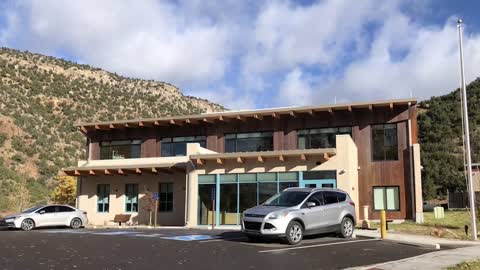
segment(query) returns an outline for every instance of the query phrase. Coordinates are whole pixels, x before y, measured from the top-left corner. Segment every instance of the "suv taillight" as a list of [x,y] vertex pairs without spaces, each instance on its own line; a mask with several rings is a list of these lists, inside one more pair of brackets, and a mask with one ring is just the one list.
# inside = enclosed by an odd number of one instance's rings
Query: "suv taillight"
[[355,206],[355,203],[352,201],[350,201],[349,204],[353,206]]
[[83,214],[86,215],[87,215],[87,212],[84,211]]

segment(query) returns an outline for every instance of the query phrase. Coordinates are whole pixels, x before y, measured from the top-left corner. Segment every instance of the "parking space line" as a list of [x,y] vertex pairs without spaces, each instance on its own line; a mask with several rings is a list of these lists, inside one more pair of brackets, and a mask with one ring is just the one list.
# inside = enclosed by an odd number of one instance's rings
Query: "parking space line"
[[201,241],[198,243],[203,243],[216,242],[223,241],[240,240],[245,240],[249,238],[246,237],[239,237],[235,238],[224,238],[211,240]]
[[374,241],[378,241],[382,239],[363,239],[365,240],[360,240],[346,241],[330,243],[321,244],[304,246],[294,247],[277,249],[265,250],[257,251],[260,253],[265,253],[278,252],[291,250],[304,249],[318,247],[326,246],[337,245],[352,243],[365,242]]

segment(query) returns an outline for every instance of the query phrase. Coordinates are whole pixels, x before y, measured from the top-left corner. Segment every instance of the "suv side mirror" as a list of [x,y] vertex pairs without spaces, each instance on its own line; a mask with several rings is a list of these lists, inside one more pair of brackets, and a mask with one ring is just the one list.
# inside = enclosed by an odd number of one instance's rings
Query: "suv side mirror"
[[307,202],[307,207],[309,208],[317,206],[315,202]]

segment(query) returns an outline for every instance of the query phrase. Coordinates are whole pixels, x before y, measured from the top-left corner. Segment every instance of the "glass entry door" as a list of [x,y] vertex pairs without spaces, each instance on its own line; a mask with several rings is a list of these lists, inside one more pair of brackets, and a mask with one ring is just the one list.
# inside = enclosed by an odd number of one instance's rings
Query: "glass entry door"
[[330,179],[326,180],[306,180],[302,181],[302,187],[319,188],[336,188],[336,180],[334,179]]

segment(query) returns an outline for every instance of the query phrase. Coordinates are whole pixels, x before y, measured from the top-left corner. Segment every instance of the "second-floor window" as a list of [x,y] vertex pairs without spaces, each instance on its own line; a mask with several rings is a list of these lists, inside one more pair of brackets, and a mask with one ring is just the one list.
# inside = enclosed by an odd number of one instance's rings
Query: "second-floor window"
[[206,136],[189,136],[187,137],[177,137],[163,138],[161,141],[161,156],[165,157],[172,156],[186,156],[186,147],[187,143],[199,143],[201,147],[206,147]]
[[336,148],[336,135],[347,134],[351,136],[352,134],[352,127],[339,127],[337,128],[330,128],[308,129],[298,130],[297,133],[298,145],[298,149],[306,149],[329,148]]
[[104,141],[100,143],[100,159],[104,160],[105,159],[117,159],[136,158],[140,158],[141,154],[141,140],[120,140],[118,141]]
[[371,125],[372,135],[372,157],[374,161],[391,160],[398,160],[398,151],[397,128],[397,124],[382,124],[378,125]]
[[245,152],[268,151],[273,151],[273,132],[255,132],[253,133],[245,133],[229,134],[225,134],[225,152]]

